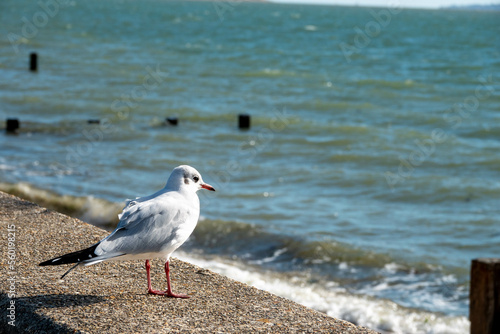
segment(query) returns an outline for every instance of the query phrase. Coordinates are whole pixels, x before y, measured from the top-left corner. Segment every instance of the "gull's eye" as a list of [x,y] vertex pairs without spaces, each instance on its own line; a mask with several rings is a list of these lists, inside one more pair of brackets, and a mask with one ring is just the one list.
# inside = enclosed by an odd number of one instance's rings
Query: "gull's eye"
[[195,183],[199,181],[199,177],[198,176],[194,176],[193,179],[195,182]]

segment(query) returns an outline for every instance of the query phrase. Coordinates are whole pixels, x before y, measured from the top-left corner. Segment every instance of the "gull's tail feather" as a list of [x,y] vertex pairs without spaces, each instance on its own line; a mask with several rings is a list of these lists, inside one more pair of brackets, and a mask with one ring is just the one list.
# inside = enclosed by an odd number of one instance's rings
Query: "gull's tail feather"
[[81,262],[73,266],[63,274],[60,278],[61,279],[62,279],[70,272],[78,266],[82,264]]
[[39,266],[56,265],[66,264],[73,263],[90,262],[92,259],[97,257],[98,255],[95,254],[95,250],[100,243],[98,243],[88,248],[74,252],[63,255],[43,262],[39,264]]
[[63,279],[67,274],[78,266],[86,262],[91,262],[93,258],[99,257],[95,254],[95,250],[99,244],[98,243],[88,248],[67,254],[45,261],[39,264],[39,266],[57,265],[73,263],[76,263],[76,265],[72,267],[66,272],[62,275],[61,279]]
[[125,253],[109,253],[102,255],[98,255],[94,252],[101,242],[100,242],[86,249],[66,254],[43,262],[38,265],[43,266],[56,265],[77,263],[62,275],[61,279],[65,277],[68,273],[80,265],[86,266],[96,264],[101,262],[107,260],[126,255]]

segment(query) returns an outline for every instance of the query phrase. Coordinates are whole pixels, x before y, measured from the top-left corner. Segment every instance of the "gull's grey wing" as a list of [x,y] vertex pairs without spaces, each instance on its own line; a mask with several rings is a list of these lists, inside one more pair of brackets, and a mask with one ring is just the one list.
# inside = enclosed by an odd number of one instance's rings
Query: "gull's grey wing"
[[[96,254],[106,258],[109,254],[111,257],[123,254],[157,253],[178,243],[179,239],[183,239],[181,243],[185,241],[184,234],[188,232],[183,230],[190,228],[184,224],[189,218],[190,209],[185,203],[174,196],[169,196],[165,194],[152,200],[140,202],[127,206],[121,216],[122,217],[118,226],[109,236],[102,240],[96,250]],[[192,228],[188,235],[192,233]]]

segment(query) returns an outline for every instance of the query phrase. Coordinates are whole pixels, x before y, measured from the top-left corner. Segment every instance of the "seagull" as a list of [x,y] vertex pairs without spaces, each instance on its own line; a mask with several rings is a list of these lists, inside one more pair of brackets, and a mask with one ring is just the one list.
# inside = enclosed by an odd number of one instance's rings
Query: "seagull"
[[[172,253],[186,241],[196,227],[200,212],[200,205],[197,191],[201,189],[216,191],[212,186],[204,182],[199,172],[191,166],[181,165],[173,170],[164,188],[149,196],[139,197],[134,200],[128,200],[122,212],[118,216],[120,220],[116,229],[109,235],[97,243],[85,249],[63,255],[38,264],[42,266],[77,263],[60,278],[62,279],[71,271],[81,265],[86,266],[110,260],[122,260],[145,259],[145,266],[147,274],[148,290],[149,294],[180,298],[190,298],[184,294],[176,294],[172,292],[169,274],[169,260]],[[150,261],[153,257],[166,259],[164,267],[167,280],[167,291],[153,290],[151,285],[150,270]]]

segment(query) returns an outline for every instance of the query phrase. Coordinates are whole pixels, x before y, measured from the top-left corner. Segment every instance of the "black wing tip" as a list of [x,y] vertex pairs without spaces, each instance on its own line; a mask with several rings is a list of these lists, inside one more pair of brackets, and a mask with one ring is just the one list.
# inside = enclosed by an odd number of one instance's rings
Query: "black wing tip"
[[63,255],[43,262],[39,263],[39,266],[59,265],[63,264],[78,263],[97,257],[95,250],[99,244],[98,243],[88,248],[74,252]]
[[51,265],[51,261],[53,260],[50,260],[46,261],[39,263],[39,266],[44,266]]
[[78,263],[72,267],[67,271],[60,277],[61,280],[74,269],[82,263]]

